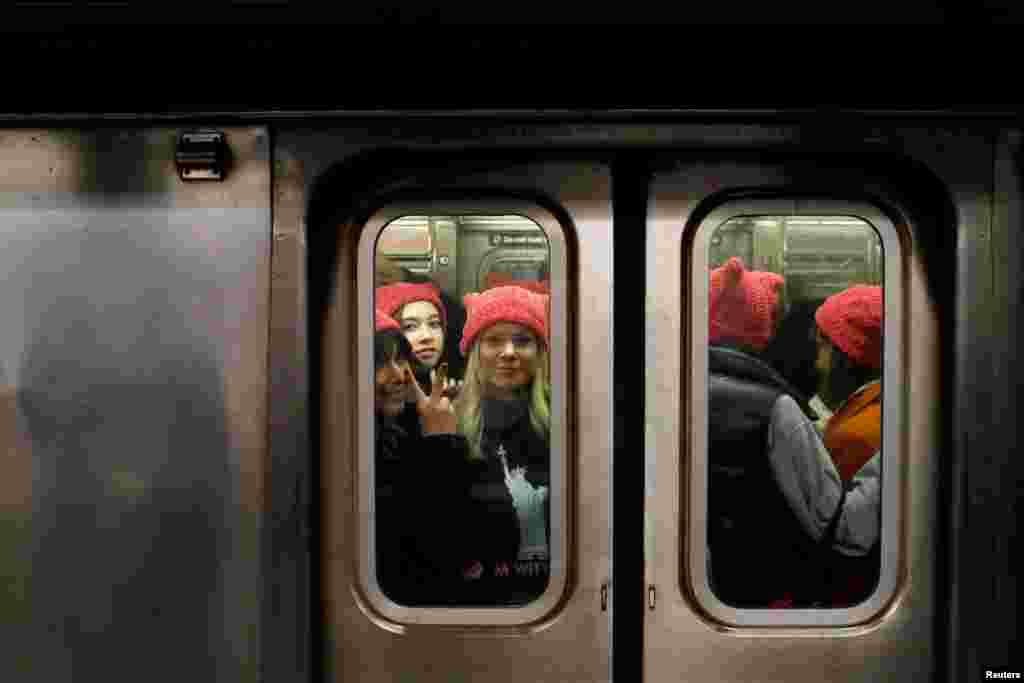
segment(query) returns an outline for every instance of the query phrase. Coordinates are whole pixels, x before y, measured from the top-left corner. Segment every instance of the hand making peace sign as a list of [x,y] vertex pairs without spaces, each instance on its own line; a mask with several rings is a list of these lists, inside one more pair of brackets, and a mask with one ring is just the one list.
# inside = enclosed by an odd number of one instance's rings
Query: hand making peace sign
[[431,371],[431,392],[428,397],[416,381],[411,371],[407,370],[406,380],[412,385],[413,396],[421,421],[422,430],[424,434],[433,434],[454,433],[456,429],[456,416],[449,396],[456,394],[461,385],[453,380],[449,380],[447,376],[447,364],[442,364],[436,369]]

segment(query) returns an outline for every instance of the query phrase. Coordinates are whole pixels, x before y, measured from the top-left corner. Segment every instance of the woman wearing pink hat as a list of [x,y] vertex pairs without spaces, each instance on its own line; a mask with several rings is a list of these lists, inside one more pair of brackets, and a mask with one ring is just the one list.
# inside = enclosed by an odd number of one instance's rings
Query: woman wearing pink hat
[[[709,576],[713,590],[722,602],[738,607],[762,608],[790,597],[798,603],[810,603],[818,599],[821,590],[814,560],[816,541],[807,531],[817,529],[820,536],[833,516],[839,497],[815,496],[811,504],[792,510],[785,490],[795,488],[792,463],[805,464],[809,453],[813,458],[797,472],[813,482],[816,493],[826,488],[809,475],[823,476],[813,468],[820,442],[811,421],[814,416],[801,394],[760,357],[774,335],[780,315],[780,293],[785,281],[777,273],[751,271],[735,256],[709,274],[709,475],[708,510]],[[750,558],[772,558],[751,572]]]
[[[478,553],[475,549],[494,534],[510,536],[519,533],[513,516],[495,517],[471,506],[470,489],[478,472],[470,464],[467,440],[456,433],[456,418],[445,391],[445,366],[433,371],[429,396],[421,389],[412,376],[411,367],[415,360],[412,348],[396,321],[377,309],[375,342],[375,499],[376,573],[381,590],[394,602],[409,606],[465,604],[463,569]],[[480,527],[479,536],[466,527],[466,519]]]
[[844,510],[838,521],[837,539],[844,545],[839,549],[852,556],[867,556],[865,561],[847,563],[835,578],[836,590],[831,600],[836,605],[856,604],[868,596],[876,583],[880,566],[878,559],[878,536],[880,527],[881,421],[882,386],[879,378],[882,364],[883,289],[878,286],[857,285],[829,297],[815,314],[818,349],[817,368],[822,378],[819,391],[823,401],[831,411],[823,431],[823,439],[844,488]]
[[[446,308],[443,304],[440,291],[431,283],[399,282],[379,287],[375,291],[375,306],[396,320],[411,346],[415,358],[412,368],[424,392],[430,390],[430,372],[440,365],[449,361],[446,354],[448,321]],[[457,386],[452,379],[452,386],[446,388],[451,394],[457,390]]]
[[550,395],[548,345],[547,296],[509,285],[466,296],[467,318],[460,349],[467,358],[465,382],[456,405],[459,432],[467,438],[473,463],[476,468],[479,496],[473,503],[499,517],[504,515],[516,524],[515,534],[494,533],[490,543],[467,569],[466,577],[477,580],[480,602],[525,603],[541,595],[547,584],[549,571]]
[[881,384],[879,380],[882,358],[882,325],[883,299],[881,287],[857,285],[828,298],[815,314],[818,353],[816,367],[821,378],[818,394],[829,410],[830,418],[824,430],[825,443],[844,481],[848,481],[881,447]]

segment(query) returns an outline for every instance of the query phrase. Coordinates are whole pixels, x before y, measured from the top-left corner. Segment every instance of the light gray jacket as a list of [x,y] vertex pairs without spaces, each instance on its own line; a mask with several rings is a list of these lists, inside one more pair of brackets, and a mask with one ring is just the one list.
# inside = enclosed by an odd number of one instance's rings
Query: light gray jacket
[[[780,395],[773,407],[768,437],[769,458],[778,486],[805,530],[816,540],[823,535],[841,497],[842,485],[839,475],[813,423],[803,414],[794,400],[787,395]],[[879,538],[881,479],[880,451],[876,453],[854,476],[846,497],[836,531],[835,549],[847,555],[865,555]]]

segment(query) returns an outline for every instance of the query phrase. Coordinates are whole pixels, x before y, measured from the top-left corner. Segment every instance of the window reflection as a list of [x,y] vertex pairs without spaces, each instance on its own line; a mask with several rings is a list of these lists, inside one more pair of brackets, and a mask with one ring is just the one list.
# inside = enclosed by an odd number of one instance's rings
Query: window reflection
[[[375,535],[377,576],[382,591],[394,602],[408,606],[512,606],[530,603],[544,592],[550,575],[551,498],[550,459],[551,401],[548,305],[548,245],[545,233],[533,221],[517,216],[424,216],[400,218],[385,227],[377,243],[375,266]],[[427,251],[411,249],[413,242]]]
[[867,599],[877,584],[879,569],[882,327],[883,316],[881,239],[870,225],[855,217],[737,217],[716,228],[709,241],[709,418],[708,565],[711,588],[722,602],[738,608],[848,607]]

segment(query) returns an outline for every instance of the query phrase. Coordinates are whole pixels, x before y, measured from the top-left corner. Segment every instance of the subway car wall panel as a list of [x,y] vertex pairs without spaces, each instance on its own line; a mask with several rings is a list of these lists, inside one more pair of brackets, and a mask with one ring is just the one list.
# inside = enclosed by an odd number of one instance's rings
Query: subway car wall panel
[[980,681],[1019,677],[1018,499],[1024,281],[1024,110],[1006,105],[661,107],[289,108],[256,108],[8,113],[0,121],[0,426],[0,634],[8,644],[0,669],[2,681],[92,680],[311,681],[847,681]]

